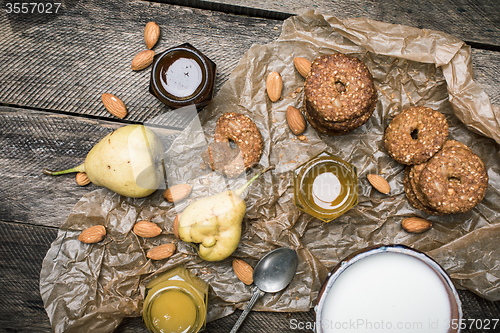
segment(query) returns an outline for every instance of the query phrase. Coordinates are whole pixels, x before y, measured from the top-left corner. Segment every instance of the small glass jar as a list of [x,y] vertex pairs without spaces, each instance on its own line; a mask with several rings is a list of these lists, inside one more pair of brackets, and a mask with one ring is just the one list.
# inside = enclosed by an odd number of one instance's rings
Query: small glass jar
[[357,176],[357,171],[355,166],[327,152],[322,152],[298,167],[294,171],[294,202],[296,207],[305,212],[326,222],[333,220],[346,212],[358,203]]
[[174,109],[193,104],[198,108],[205,106],[212,100],[214,93],[216,70],[216,64],[194,47],[188,43],[171,48],[155,56],[151,72],[149,91],[152,94],[163,103]]
[[153,333],[195,333],[205,328],[206,320],[208,292],[208,284],[199,278],[193,275],[182,266],[179,266],[155,278],[146,285],[146,293],[143,306],[143,324]]

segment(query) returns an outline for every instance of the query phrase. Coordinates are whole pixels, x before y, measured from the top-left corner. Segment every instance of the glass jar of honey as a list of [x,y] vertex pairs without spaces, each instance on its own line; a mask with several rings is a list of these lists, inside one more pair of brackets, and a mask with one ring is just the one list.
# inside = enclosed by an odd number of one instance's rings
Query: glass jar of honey
[[208,284],[199,278],[193,275],[182,266],[179,266],[155,278],[146,285],[146,293],[143,306],[143,324],[153,333],[195,333],[205,328],[206,321],[208,290]]
[[325,222],[329,222],[343,214],[358,203],[357,178],[357,171],[355,166],[327,152],[322,152],[298,167],[294,171],[294,202],[296,207],[309,214]]
[[184,44],[171,48],[155,56],[152,67],[149,90],[155,97],[168,106],[174,109],[193,104],[200,108],[206,105],[212,100],[214,92],[214,85],[216,73],[216,64],[189,43]]

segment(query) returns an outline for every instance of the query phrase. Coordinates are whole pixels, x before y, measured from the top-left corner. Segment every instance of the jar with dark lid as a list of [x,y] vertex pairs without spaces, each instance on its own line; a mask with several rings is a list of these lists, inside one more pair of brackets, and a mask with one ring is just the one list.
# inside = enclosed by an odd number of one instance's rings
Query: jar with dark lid
[[172,108],[178,108],[192,104],[200,108],[206,105],[212,100],[214,92],[214,85],[216,73],[216,64],[189,43],[184,44],[171,48],[155,56],[152,68],[149,91],[163,103]]

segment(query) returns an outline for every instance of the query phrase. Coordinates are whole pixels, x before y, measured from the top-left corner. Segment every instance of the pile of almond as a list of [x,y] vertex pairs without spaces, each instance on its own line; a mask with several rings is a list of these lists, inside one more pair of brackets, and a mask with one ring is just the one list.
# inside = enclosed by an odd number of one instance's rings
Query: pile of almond
[[[294,135],[299,136],[305,131],[307,123],[301,112],[293,106],[288,106],[286,114],[287,124]],[[266,81],[266,89],[269,99],[273,102],[280,100],[283,88],[283,81],[281,76],[277,71],[273,71],[268,74]],[[300,74],[305,78],[308,74],[311,68],[311,62],[305,58],[299,57],[295,57],[293,61],[295,67]]]
[[[138,71],[145,69],[151,65],[154,59],[155,53],[152,49],[158,41],[160,36],[160,27],[154,22],[148,22],[145,27],[144,32],[144,39],[147,49],[139,52],[133,59],[131,65],[131,70]],[[113,115],[121,119],[125,118],[128,112],[126,107],[122,100],[113,94],[105,93],[101,97],[103,105]]]
[[[161,226],[149,221],[143,220],[135,223],[133,227],[133,232],[138,236],[144,238],[153,238],[159,236],[162,232]],[[83,243],[90,244],[97,243],[105,239],[106,233],[106,228],[101,225],[96,225],[83,230],[77,239]],[[176,252],[176,246],[172,243],[164,244],[151,248],[146,254],[147,258],[154,260],[162,260],[170,257]],[[174,234],[175,232],[175,222],[174,224]]]

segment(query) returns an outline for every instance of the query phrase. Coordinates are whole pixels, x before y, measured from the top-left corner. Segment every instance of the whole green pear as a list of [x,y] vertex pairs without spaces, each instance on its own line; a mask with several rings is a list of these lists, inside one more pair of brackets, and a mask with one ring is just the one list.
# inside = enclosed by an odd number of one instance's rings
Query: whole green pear
[[87,155],[84,163],[74,168],[61,171],[44,170],[44,174],[57,175],[74,172],[85,172],[88,178],[93,184],[105,187],[121,195],[134,198],[146,197],[155,191],[159,186],[163,178],[162,162],[163,158],[163,145],[158,136],[144,125],[128,125],[118,129],[104,137],[100,142],[95,145]]
[[246,210],[246,204],[241,195],[248,186],[263,173],[275,167],[271,166],[260,172],[251,179],[241,188],[234,190],[228,190],[215,195],[200,199],[192,203],[183,211],[179,220],[179,228],[178,230],[180,239],[186,242],[196,244],[199,256],[204,260],[209,261],[220,261],[230,256],[237,249],[241,235],[241,226]]

